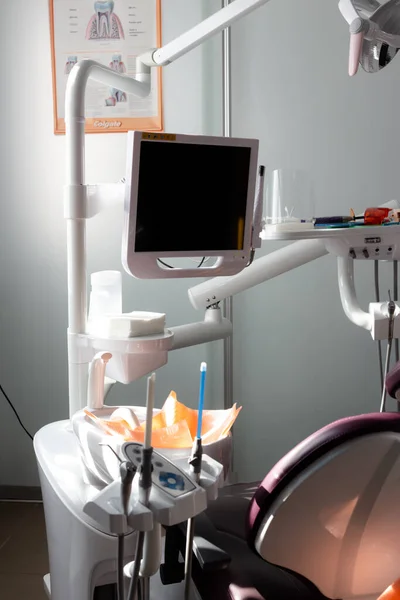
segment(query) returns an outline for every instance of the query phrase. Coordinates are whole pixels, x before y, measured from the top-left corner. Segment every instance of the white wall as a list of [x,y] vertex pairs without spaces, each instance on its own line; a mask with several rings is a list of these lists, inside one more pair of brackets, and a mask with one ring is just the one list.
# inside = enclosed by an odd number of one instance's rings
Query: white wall
[[[338,11],[336,0],[283,0],[269,3],[233,27],[233,134],[259,137],[260,141],[260,162],[270,169],[285,167],[307,169],[314,180],[319,214],[347,214],[350,207],[364,208],[399,196],[399,139],[400,59],[376,76],[361,73],[353,80],[347,76],[348,30]],[[340,305],[334,257],[325,258],[245,293],[235,298],[235,399],[244,406],[236,428],[236,463],[241,478],[261,478],[275,462],[296,443],[319,427],[343,415],[379,410],[380,392],[377,350],[368,333],[357,328],[346,319]],[[372,264],[357,265],[356,270],[360,299],[364,307],[374,300]],[[390,279],[382,277],[382,294],[386,300]],[[278,245],[264,243],[263,252],[273,250]],[[391,273],[388,265],[383,271]]]
[[[26,427],[33,433],[45,424],[68,416],[66,335],[67,321],[66,286],[66,239],[62,205],[65,153],[65,137],[53,135],[53,117],[48,6],[48,0],[15,0],[4,4],[0,36],[3,55],[9,57],[0,67],[3,92],[0,101],[1,160],[0,165],[1,202],[0,215],[0,382],[15,405]],[[220,133],[220,39],[212,41],[164,70],[165,130],[186,133]],[[192,281],[140,282],[124,276],[124,302],[126,310],[145,309],[167,312],[169,326],[203,318],[191,308],[186,291]],[[38,483],[35,460],[31,442],[21,429],[4,399],[0,395],[0,485],[34,485]],[[160,406],[171,389],[175,389],[182,401],[194,406],[197,401],[198,369],[201,360],[209,360],[217,349],[199,348],[171,353],[169,364],[158,372],[157,402]],[[124,175],[125,155],[125,134],[97,134],[87,137],[87,182],[117,182]],[[120,268],[120,246],[122,211],[118,209],[97,217],[88,225],[89,271]],[[166,43],[205,17],[220,5],[213,0],[198,3],[181,0],[163,1],[163,38]],[[129,386],[118,385],[110,397],[113,403],[144,403],[145,381],[140,381]],[[222,375],[217,361],[211,380],[214,393],[210,402],[218,402],[221,393]]]
[[[315,180],[319,213],[347,212],[351,205],[360,208],[398,196],[398,155],[399,125],[396,112],[400,96],[400,60],[378,75],[347,79],[347,29],[338,12],[336,0],[283,0],[270,3],[233,27],[233,134],[260,138],[260,160],[269,168],[286,166],[308,169]],[[64,138],[53,136],[47,0],[15,0],[4,5],[0,41],[3,56],[12,56],[0,66],[3,92],[0,97],[1,164],[0,253],[0,380],[32,433],[47,422],[67,417],[65,224],[62,217],[62,191],[64,168]],[[367,334],[347,322],[339,303],[334,258],[326,258],[234,298],[235,400],[244,406],[235,428],[237,468],[241,479],[259,477],[295,443],[328,421],[345,415],[379,408],[379,382],[376,348]],[[168,131],[220,133],[220,39],[215,40],[165,69],[165,123]],[[213,405],[222,405],[221,344],[171,353],[169,364],[158,373],[157,401],[160,405],[172,387],[188,405],[196,402],[198,365],[204,355],[209,362]],[[124,277],[125,309],[145,308],[167,311],[169,325],[195,320],[200,316],[191,309],[185,291],[193,282],[141,282]],[[33,485],[37,483],[35,462],[31,446],[7,405],[0,399],[0,484]],[[125,135],[90,135],[87,142],[87,177],[90,182],[115,181],[123,175]],[[88,226],[89,269],[118,268],[121,214],[117,211],[96,217]],[[168,41],[220,5],[215,1],[163,0],[164,41]],[[112,394],[113,403],[143,402],[144,381],[117,387]],[[373,298],[372,265],[358,265],[360,295],[365,305]],[[276,244],[265,244],[264,253],[276,248]],[[383,278],[382,290],[388,290],[389,278]]]

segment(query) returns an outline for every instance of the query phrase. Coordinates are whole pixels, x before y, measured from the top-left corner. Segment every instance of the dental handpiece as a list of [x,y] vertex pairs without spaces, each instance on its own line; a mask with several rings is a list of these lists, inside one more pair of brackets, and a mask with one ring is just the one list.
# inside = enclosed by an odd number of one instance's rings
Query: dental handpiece
[[381,399],[380,412],[386,412],[386,397],[387,393],[386,386],[386,378],[388,374],[390,366],[390,361],[392,344],[394,335],[394,324],[396,307],[396,303],[392,300],[391,295],[389,290],[389,301],[387,306],[388,314],[388,340],[386,356],[384,372],[384,380]]
[[129,507],[129,502],[131,494],[132,484],[136,471],[135,466],[130,461],[126,461],[121,463],[120,467],[121,485],[121,502],[124,515],[128,515]]
[[[129,503],[131,494],[132,484],[136,471],[136,469],[132,462],[128,461],[120,462],[121,493],[121,503],[123,514],[128,518],[129,510]],[[118,541],[117,572],[117,590],[118,600],[124,600],[124,534],[118,534]]]
[[[196,437],[193,444],[192,451],[189,461],[191,476],[198,485],[200,481],[203,451],[202,444],[202,423],[205,395],[205,385],[207,366],[206,362],[202,362],[200,366],[200,383],[199,398],[197,432]],[[187,525],[184,570],[184,599],[189,600],[191,593],[192,557],[193,552],[194,530],[195,522],[193,517],[188,519]]]
[[[152,432],[152,424],[155,393],[155,373],[153,373],[147,380],[146,413],[146,423],[144,444],[142,448],[142,458],[139,482],[139,502],[148,507],[152,484],[152,457],[153,449],[151,444]],[[142,558],[146,561],[146,557],[143,557],[144,550],[145,534],[143,531],[139,531],[137,540],[134,565],[128,593],[128,600],[136,600],[136,593],[139,587],[140,573]]]
[[392,299],[389,291],[388,315],[389,317],[389,333],[388,338],[390,342],[393,340],[394,328],[394,317],[396,308],[396,304],[395,303]]

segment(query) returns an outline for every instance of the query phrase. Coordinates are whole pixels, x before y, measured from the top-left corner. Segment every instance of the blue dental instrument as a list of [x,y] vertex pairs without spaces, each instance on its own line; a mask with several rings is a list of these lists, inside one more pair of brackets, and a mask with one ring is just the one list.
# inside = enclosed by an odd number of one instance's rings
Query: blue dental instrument
[[207,368],[207,364],[204,362],[202,362],[200,368],[200,380],[199,399],[198,412],[197,435],[197,439],[201,438],[202,424],[203,411],[204,407],[205,385]]

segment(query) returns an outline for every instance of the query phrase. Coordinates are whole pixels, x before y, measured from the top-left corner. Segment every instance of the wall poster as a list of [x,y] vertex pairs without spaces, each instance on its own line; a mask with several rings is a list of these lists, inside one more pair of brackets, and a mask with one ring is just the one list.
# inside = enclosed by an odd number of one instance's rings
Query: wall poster
[[[161,46],[161,0],[49,0],[53,81],[54,115],[54,133],[65,134],[65,94],[68,75],[75,63],[84,58],[95,60],[119,72],[135,76],[135,58],[148,49]],[[161,68],[153,68],[151,92],[148,97],[141,99],[117,89],[89,80],[86,90],[86,133],[107,132],[125,132],[129,130],[161,131],[163,126],[162,111],[162,91]]]

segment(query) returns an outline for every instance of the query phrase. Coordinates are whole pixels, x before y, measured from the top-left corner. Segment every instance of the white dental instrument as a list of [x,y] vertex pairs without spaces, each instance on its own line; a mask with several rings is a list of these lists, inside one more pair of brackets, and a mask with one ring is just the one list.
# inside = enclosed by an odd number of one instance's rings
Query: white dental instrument
[[[200,382],[199,395],[198,416],[196,437],[193,444],[192,453],[189,461],[190,467],[190,472],[193,479],[198,484],[200,480],[201,467],[203,451],[202,448],[202,420],[204,407],[205,387],[207,366],[206,362],[202,362],[200,368]],[[191,582],[192,566],[193,548],[194,530],[195,522],[194,518],[190,518],[187,523],[184,574],[185,581],[184,600],[190,600]]]
[[265,166],[260,165],[258,172],[258,176],[257,189],[255,199],[254,209],[253,224],[252,247],[253,251],[254,250],[261,247],[261,240],[260,236],[263,226],[263,219],[264,197],[265,175]]
[[[125,461],[120,464],[121,488],[121,502],[123,513],[127,518],[129,511],[129,503],[131,495],[132,485],[133,479],[137,470],[131,461]],[[118,534],[118,555],[117,560],[118,564],[117,581],[117,588],[118,600],[125,600],[124,585],[124,534]]]
[[[147,380],[146,413],[145,438],[142,450],[142,454],[139,484],[139,500],[142,505],[147,507],[149,503],[150,494],[152,483],[152,459],[153,449],[151,444],[153,411],[154,406],[155,386],[155,372]],[[128,600],[135,600],[139,584],[139,580],[145,540],[145,532],[139,530],[138,535],[133,571],[128,594]]]
[[386,401],[387,393],[386,382],[386,378],[388,374],[390,366],[391,351],[392,347],[394,332],[394,320],[396,309],[396,303],[392,300],[390,290],[389,293],[389,302],[387,303],[388,323],[388,335],[387,348],[384,371],[384,384],[383,384],[381,401],[380,412],[386,412]]

